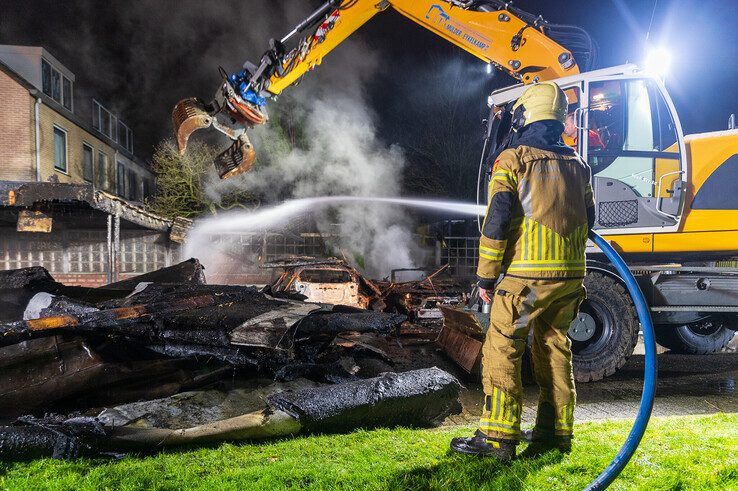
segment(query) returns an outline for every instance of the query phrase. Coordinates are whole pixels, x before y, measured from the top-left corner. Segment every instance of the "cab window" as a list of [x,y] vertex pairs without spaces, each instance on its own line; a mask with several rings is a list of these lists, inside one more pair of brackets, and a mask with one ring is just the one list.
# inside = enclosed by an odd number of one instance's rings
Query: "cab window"
[[[617,179],[628,186],[640,197],[653,197],[658,190],[657,159],[678,159],[677,134],[668,108],[651,81],[646,79],[597,81],[590,84],[589,99],[589,137],[588,160],[595,176]],[[679,168],[678,161],[668,167]],[[593,137],[601,144],[592,145]]]
[[579,143],[592,169],[594,194],[597,205],[597,228],[662,227],[674,225],[682,205],[681,167],[677,129],[668,106],[655,81],[650,79],[616,79],[588,83],[587,129],[588,139]]

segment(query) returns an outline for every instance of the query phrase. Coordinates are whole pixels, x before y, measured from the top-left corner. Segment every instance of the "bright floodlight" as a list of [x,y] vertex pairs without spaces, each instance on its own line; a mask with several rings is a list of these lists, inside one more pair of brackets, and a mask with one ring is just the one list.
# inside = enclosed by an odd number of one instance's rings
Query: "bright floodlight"
[[486,72],[487,74],[491,74],[492,72],[492,64],[490,63],[489,62],[486,66]]
[[671,53],[666,49],[662,47],[652,48],[647,51],[645,62],[645,69],[650,72],[655,74],[662,78],[664,78],[668,72],[671,64]]

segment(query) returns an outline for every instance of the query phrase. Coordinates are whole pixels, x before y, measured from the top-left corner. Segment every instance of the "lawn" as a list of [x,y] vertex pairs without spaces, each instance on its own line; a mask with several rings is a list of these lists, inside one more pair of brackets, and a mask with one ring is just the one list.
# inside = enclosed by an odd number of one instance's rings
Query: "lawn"
[[[574,450],[568,455],[552,452],[537,458],[521,458],[508,467],[487,459],[448,454],[449,438],[470,434],[471,427],[449,427],[433,430],[392,430],[358,431],[347,435],[315,436],[252,444],[223,444],[214,448],[181,449],[144,457],[126,457],[119,461],[82,459],[74,461],[40,460],[28,463],[0,464],[0,489],[69,489],[206,489],[210,491],[226,489],[419,489],[486,489],[517,490],[581,489],[607,465],[625,438],[630,426],[629,420],[577,424]],[[717,415],[662,418],[652,420],[641,447],[612,489],[681,490],[686,489],[738,489],[738,413]]]

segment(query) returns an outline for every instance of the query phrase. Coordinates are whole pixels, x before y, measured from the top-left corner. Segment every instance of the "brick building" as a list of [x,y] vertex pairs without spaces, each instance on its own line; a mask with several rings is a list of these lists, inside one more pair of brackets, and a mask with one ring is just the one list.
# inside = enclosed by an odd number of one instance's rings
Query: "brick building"
[[148,166],[134,154],[134,134],[128,125],[97,99],[76,95],[76,76],[43,47],[0,45],[0,152],[0,180],[90,184],[96,190],[104,191],[133,202],[140,202],[153,191],[154,176]]
[[0,269],[13,269],[32,266],[43,266],[59,281],[71,285],[98,286],[174,264],[180,260],[180,245],[188,226],[187,220],[170,220],[150,213],[141,205],[153,189],[154,175],[145,162],[134,154],[134,133],[121,118],[97,99],[78,95],[75,75],[43,47],[0,45]]

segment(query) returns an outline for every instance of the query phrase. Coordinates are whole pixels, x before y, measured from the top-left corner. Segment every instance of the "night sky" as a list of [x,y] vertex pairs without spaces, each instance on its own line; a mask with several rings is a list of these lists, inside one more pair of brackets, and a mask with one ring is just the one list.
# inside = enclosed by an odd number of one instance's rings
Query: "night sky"
[[[121,114],[121,118],[134,129],[137,153],[147,159],[156,142],[171,135],[170,109],[178,99],[187,96],[209,97],[218,85],[217,65],[236,70],[247,57],[254,59],[266,48],[269,37],[281,37],[302,17],[307,5],[320,3],[292,0],[259,2],[243,1],[219,2],[142,0],[133,2],[83,1],[20,1],[0,0],[0,44],[44,45],[77,75],[76,97],[94,95]],[[668,47],[675,54],[667,85],[677,106],[686,133],[724,129],[730,112],[738,112],[738,33],[738,11],[735,0],[704,1],[662,0],[657,2],[650,42]],[[476,69],[482,63],[395,13],[389,11],[375,17],[354,36],[378,54],[379,67],[367,86],[370,101],[380,120],[379,133],[386,142],[404,144],[400,128],[412,126],[423,114],[419,108],[407,107],[413,95],[427,90],[430,98],[438,88],[425,87],[427,73],[447,63],[463,64],[473,79],[464,98],[472,128],[484,112],[487,91],[509,84],[512,80],[500,72],[491,77]],[[598,0],[577,2],[521,0],[515,4],[553,22],[579,25],[587,30],[600,46],[597,67],[640,61],[643,57],[643,42],[655,1]],[[352,70],[352,66],[331,66],[331,70]],[[335,60],[325,59],[323,69]]]

